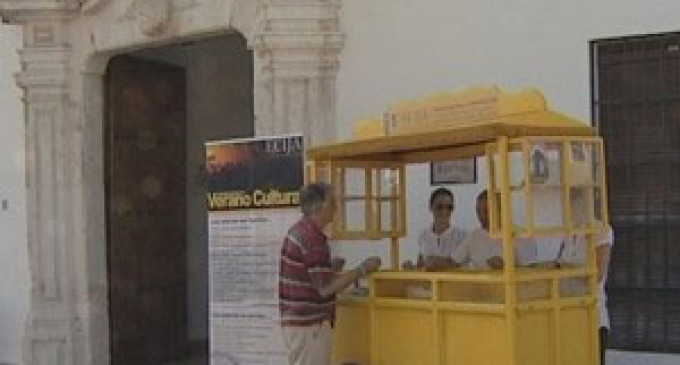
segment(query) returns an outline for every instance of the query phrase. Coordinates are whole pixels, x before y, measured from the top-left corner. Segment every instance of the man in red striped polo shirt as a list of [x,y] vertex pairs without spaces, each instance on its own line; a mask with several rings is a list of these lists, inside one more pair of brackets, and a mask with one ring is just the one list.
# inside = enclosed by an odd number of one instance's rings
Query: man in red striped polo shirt
[[325,183],[312,183],[300,189],[300,201],[303,217],[291,227],[283,242],[280,264],[279,291],[280,310],[284,340],[289,350],[289,364],[294,365],[321,365],[330,364],[331,328],[335,315],[335,294],[344,289],[360,278],[377,270],[380,265],[380,259],[376,257],[368,258],[353,270],[340,274],[341,265],[334,265],[323,229],[332,221],[336,203],[331,186]]

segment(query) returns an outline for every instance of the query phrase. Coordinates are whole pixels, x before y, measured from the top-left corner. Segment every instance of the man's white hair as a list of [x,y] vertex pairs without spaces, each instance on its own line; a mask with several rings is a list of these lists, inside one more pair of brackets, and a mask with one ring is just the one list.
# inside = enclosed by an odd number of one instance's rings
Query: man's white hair
[[305,185],[300,191],[300,201],[301,209],[304,215],[308,216],[317,212],[318,212],[325,202],[329,200],[332,193],[332,188],[330,184],[323,182],[316,182]]

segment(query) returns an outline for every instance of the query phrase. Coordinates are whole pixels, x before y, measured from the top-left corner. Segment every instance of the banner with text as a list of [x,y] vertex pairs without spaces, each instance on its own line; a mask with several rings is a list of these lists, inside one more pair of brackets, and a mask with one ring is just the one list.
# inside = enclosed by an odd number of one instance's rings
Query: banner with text
[[282,240],[288,229],[299,217],[299,190],[303,183],[303,136],[285,136],[210,143],[206,144],[206,164],[208,187],[206,199],[209,210],[210,332],[210,351],[211,365],[287,365],[287,356],[279,327],[278,290],[279,259]]

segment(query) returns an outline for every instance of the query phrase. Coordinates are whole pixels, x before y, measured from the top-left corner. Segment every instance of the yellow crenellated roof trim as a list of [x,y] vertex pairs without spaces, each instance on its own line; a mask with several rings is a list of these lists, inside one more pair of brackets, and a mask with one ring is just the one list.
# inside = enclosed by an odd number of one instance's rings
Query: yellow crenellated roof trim
[[375,118],[362,120],[357,123],[354,140],[309,148],[308,157],[314,160],[329,160],[342,158],[399,160],[399,154],[410,154],[419,151],[445,148],[449,149],[465,146],[466,151],[482,152],[480,148],[471,148],[471,145],[480,144],[492,141],[501,136],[515,137],[534,136],[596,136],[596,130],[582,121],[548,109],[546,98],[538,89],[530,88],[514,93],[504,93],[496,87],[480,87],[469,89],[459,93],[443,93],[431,95],[423,99],[401,101],[391,107],[382,120]]

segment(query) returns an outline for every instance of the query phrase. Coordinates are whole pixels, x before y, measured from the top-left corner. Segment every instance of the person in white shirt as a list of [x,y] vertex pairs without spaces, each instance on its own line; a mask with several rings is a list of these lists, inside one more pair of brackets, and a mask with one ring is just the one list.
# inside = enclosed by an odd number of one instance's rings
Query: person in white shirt
[[[612,227],[598,222],[598,228],[595,236],[596,252],[597,279],[598,283],[598,302],[600,350],[601,364],[605,365],[605,353],[607,345],[607,340],[610,327],[610,320],[606,304],[607,298],[605,290],[605,286],[612,247],[614,242],[614,233]],[[583,266],[587,264],[587,242],[584,236],[580,235],[574,235],[563,240],[558,259],[558,264],[563,265]]]
[[[418,239],[418,246],[419,252],[416,266],[430,271],[443,270],[454,267],[454,263],[452,259],[453,252],[463,241],[465,237],[465,231],[451,225],[451,218],[455,208],[455,201],[453,193],[449,189],[443,188],[439,188],[432,192],[429,202],[429,207],[433,217],[433,221],[432,225],[423,230]],[[413,265],[411,261],[406,261],[402,266],[406,269],[412,269]]]
[[[488,194],[485,189],[477,196],[477,205],[476,209],[481,228],[477,229],[470,233],[464,241],[454,252],[452,257],[455,265],[466,266],[473,269],[502,269],[504,265],[503,258],[503,249],[502,240],[498,239],[494,239],[489,236]],[[528,239],[515,239],[516,264],[520,266],[525,266],[536,262],[537,256],[537,248],[534,240]]]

